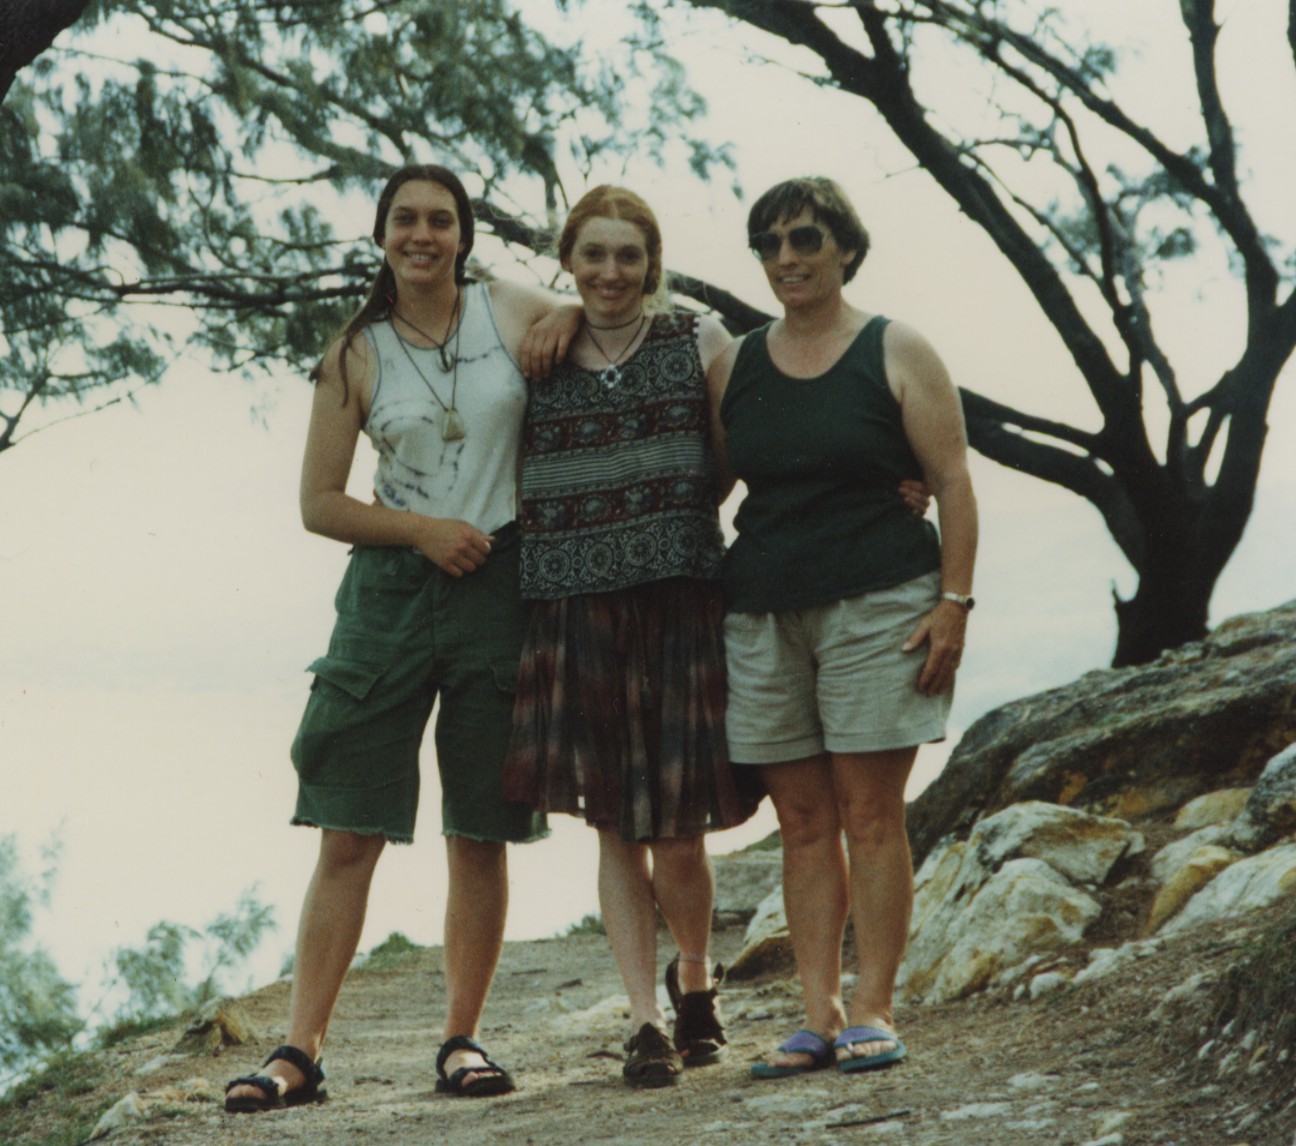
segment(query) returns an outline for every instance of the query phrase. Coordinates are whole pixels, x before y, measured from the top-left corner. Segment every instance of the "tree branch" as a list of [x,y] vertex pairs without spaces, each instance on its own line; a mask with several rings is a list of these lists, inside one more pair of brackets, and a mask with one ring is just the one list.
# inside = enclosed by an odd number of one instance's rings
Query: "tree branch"
[[1048,433],[1077,445],[1085,436],[1070,426],[1062,426],[1013,411],[974,392],[961,388],[970,445],[983,455],[1010,468],[1067,489],[1090,501],[1099,511],[1119,548],[1136,570],[1143,568],[1147,546],[1136,509],[1118,479],[1105,472],[1095,461],[1096,450],[1087,456],[1044,443],[1008,427],[1013,424],[1035,432]]
[[11,0],[0,7],[0,103],[4,100],[18,72],[31,63],[50,46],[59,34],[78,20],[89,6],[91,0]]

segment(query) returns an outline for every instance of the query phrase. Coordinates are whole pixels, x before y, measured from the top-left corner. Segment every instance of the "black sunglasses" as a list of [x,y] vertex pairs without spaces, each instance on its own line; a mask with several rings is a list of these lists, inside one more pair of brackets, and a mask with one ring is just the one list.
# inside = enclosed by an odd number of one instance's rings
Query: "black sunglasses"
[[[803,225],[792,229],[785,234],[795,254],[803,256],[813,255],[822,249],[826,232],[815,225]],[[749,235],[749,246],[755,256],[762,262],[769,261],[777,257],[782,249],[783,235],[777,232],[768,230]]]

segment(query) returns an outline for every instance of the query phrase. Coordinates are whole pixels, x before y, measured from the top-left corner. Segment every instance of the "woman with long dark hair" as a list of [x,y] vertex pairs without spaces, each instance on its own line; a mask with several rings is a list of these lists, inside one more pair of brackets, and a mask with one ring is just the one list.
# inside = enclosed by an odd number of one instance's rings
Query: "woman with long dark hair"
[[[294,823],[321,828],[320,854],[299,921],[288,1037],[265,1061],[262,1072],[235,1079],[227,1088],[226,1111],[251,1112],[316,1101],[323,1097],[320,1053],[335,1003],[360,938],[373,870],[386,844],[412,842],[419,791],[419,747],[435,701],[440,701],[435,732],[449,873],[445,929],[446,1014],[437,1088],[452,1095],[485,1096],[513,1090],[512,1079],[474,1039],[501,949],[507,901],[505,843],[534,841],[547,834],[543,815],[501,796],[500,775],[509,737],[525,612],[518,588],[517,476],[526,383],[517,361],[524,332],[556,305],[556,297],[507,283],[468,283],[463,270],[473,243],[473,213],[461,181],[441,166],[407,166],[391,176],[378,201],[373,235],[384,260],[368,298],[314,371],[315,390],[301,480],[301,513],[307,529],[355,547],[336,599],[338,616],[327,654],[310,665],[315,681],[291,754],[300,780]],[[368,434],[379,455],[373,503],[350,497],[345,490],[360,432]]]

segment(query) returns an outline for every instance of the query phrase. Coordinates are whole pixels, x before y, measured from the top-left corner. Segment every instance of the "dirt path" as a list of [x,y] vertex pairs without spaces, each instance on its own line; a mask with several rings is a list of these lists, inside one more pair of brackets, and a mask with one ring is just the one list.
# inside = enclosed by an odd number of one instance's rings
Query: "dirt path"
[[[1262,1079],[1243,1070],[1203,1085],[1194,1055],[1166,1053],[1147,1017],[1169,988],[1236,956],[1237,937],[1221,933],[1192,937],[1108,980],[1032,1002],[985,998],[945,1006],[905,1008],[898,1017],[912,1057],[885,1074],[846,1077],[833,1070],[775,1083],[750,1080],[746,1064],[799,1024],[797,989],[782,979],[726,984],[723,997],[732,1050],[726,1063],[690,1071],[676,1088],[636,1093],[619,1081],[621,1043],[627,1035],[621,988],[603,937],[589,936],[507,945],[482,1039],[515,1074],[520,1091],[503,1099],[468,1101],[434,1094],[435,1027],[443,986],[439,949],[416,949],[387,970],[355,971],[344,990],[326,1055],[331,1100],[323,1105],[275,1114],[229,1117],[220,1112],[221,1085],[274,1045],[286,1012],[287,986],[275,983],[244,1001],[261,1037],[253,1047],[232,1048],[220,1057],[173,1060],[148,1075],[135,1072],[175,1045],[177,1028],[114,1049],[111,1078],[77,1101],[102,1108],[131,1091],[139,1092],[146,1118],[115,1131],[105,1140],[113,1144],[266,1146],[285,1143],[563,1143],[902,1143],[911,1146],[1144,1146],[1291,1146],[1294,1112],[1267,1109]],[[718,933],[716,955],[732,959],[742,938],[740,928]],[[51,1127],[34,1124],[25,1142],[48,1141]]]

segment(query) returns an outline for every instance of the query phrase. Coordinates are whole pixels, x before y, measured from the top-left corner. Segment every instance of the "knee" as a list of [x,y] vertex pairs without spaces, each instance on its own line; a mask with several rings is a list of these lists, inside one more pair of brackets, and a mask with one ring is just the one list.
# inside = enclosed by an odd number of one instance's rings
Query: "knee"
[[686,882],[692,877],[700,876],[709,878],[710,866],[703,838],[697,837],[656,841],[650,845],[654,876],[667,878],[675,882]]
[[846,801],[841,811],[841,817],[848,844],[854,850],[880,850],[899,844],[905,837],[905,811],[903,801],[873,800],[857,799]]
[[457,835],[445,836],[449,864],[453,868],[485,872],[504,871],[506,864],[506,845],[501,841],[479,840]]
[[344,831],[325,829],[322,834],[319,860],[319,868],[331,875],[344,874],[373,869],[385,845],[385,837],[377,834],[362,834]]
[[775,802],[782,843],[785,848],[801,848],[839,839],[842,827],[838,810],[829,796],[807,794],[783,799]]

